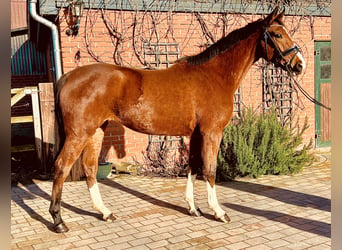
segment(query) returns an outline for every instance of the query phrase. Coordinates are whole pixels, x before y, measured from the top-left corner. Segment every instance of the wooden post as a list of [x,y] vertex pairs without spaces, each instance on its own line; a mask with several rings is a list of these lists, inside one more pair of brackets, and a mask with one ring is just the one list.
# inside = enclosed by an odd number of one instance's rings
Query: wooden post
[[40,115],[39,98],[38,91],[37,87],[31,87],[26,93],[31,95],[32,104],[33,118],[34,128],[35,140],[35,144],[38,157],[42,166],[43,161],[42,146],[43,141],[42,136],[41,119]]
[[30,114],[30,116],[23,116],[15,117],[11,117],[11,122],[12,124],[17,123],[26,123],[33,122],[33,118]]
[[38,88],[39,86],[40,100],[41,118],[42,124],[43,142],[42,147],[43,145],[43,168],[46,174],[50,172],[53,166],[53,162],[56,155],[55,138],[55,115],[54,108],[55,110],[54,100],[54,96],[53,83],[39,83]]
[[27,95],[31,95],[32,105],[33,111],[33,115],[29,116],[19,116],[11,117],[11,124],[16,123],[23,123],[34,122],[35,145],[16,146],[11,147],[11,152],[19,152],[35,150],[37,151],[38,158],[41,160],[41,154],[42,144],[41,139],[42,135],[41,131],[40,114],[39,103],[39,99],[37,91],[37,87],[26,87],[22,88],[15,88],[11,89],[11,94],[15,96],[11,96],[11,108],[24,97]]
[[25,90],[24,88],[19,88],[21,89],[13,89],[11,90],[11,94],[16,94],[12,97],[11,98],[11,107],[13,106],[26,95]]

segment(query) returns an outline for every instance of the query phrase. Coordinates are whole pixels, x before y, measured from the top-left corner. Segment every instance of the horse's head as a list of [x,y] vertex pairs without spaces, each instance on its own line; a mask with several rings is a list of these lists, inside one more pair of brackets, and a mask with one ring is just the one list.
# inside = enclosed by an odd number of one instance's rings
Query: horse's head
[[263,33],[261,43],[262,51],[261,56],[268,61],[272,62],[276,65],[295,74],[301,74],[305,67],[305,62],[303,57],[298,46],[294,43],[283,22],[285,10],[279,14],[278,13],[279,7],[276,7],[263,21]]

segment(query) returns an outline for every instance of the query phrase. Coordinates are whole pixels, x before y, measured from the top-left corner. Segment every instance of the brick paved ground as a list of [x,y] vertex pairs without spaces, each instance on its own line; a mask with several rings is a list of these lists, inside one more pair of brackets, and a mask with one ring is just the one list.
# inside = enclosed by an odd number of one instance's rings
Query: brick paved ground
[[115,222],[104,222],[92,208],[89,194],[84,181],[64,183],[62,213],[70,231],[64,234],[55,234],[49,230],[52,220],[48,212],[52,182],[42,182],[32,185],[12,187],[11,214],[11,249],[215,249],[331,249],[331,195],[330,162],[326,161],[317,165],[305,168],[303,172],[294,176],[267,176],[257,179],[241,178],[234,182],[221,183],[217,185],[218,199],[232,220],[228,225],[215,221],[208,207],[205,183],[199,180],[195,183],[195,199],[205,216],[198,218],[187,215],[187,207],[183,198],[186,182],[184,178],[172,179],[131,176],[120,176],[100,181],[100,189],[106,205],[114,211],[118,218]]

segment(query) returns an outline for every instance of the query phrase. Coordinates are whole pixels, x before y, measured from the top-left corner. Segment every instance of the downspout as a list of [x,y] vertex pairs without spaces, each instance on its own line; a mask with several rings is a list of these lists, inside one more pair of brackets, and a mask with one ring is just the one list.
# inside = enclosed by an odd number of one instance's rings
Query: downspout
[[55,81],[57,82],[61,76],[62,74],[62,70],[60,52],[59,39],[58,30],[56,25],[50,21],[38,15],[36,11],[37,0],[29,0],[29,11],[32,18],[38,22],[46,26],[51,29],[53,46],[53,50],[55,62]]

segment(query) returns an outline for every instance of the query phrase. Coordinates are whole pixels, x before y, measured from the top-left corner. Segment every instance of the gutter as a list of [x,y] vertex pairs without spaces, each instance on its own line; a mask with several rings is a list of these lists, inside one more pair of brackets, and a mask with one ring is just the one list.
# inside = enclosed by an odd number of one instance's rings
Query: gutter
[[55,24],[48,20],[38,15],[36,11],[37,0],[29,0],[29,12],[32,18],[38,22],[46,26],[51,29],[53,46],[53,50],[55,62],[55,81],[57,82],[62,75],[61,57],[60,54],[59,38],[57,26]]

